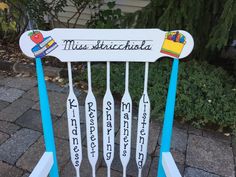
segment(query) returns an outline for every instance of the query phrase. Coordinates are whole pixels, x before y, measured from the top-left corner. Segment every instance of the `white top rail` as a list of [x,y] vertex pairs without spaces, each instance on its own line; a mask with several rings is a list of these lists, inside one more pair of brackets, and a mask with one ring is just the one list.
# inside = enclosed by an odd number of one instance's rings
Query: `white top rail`
[[33,58],[37,57],[41,58],[47,55],[56,57],[63,62],[72,62],[79,61],[84,62],[88,61],[103,62],[107,61],[116,62],[132,61],[135,62],[154,62],[158,59],[165,56],[181,59],[189,55],[193,49],[194,43],[192,36],[188,32],[181,30],[176,30],[169,32],[163,31],[159,29],[71,29],[55,28],[54,30],[48,31],[35,30],[27,31],[20,37],[20,46],[23,53],[29,57]]

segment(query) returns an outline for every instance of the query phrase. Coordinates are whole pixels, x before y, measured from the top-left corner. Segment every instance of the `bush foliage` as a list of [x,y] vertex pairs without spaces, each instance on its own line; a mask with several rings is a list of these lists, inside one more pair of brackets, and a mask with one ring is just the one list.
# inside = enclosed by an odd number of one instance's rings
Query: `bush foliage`
[[[236,90],[235,79],[231,77],[221,68],[217,68],[205,62],[199,62],[195,60],[185,62],[180,62],[175,112],[175,116],[182,119],[185,122],[190,122],[195,126],[200,127],[202,126],[217,125],[219,130],[223,130],[225,128],[231,128],[231,130],[236,130]],[[148,91],[151,102],[152,112],[152,116],[155,118],[162,119],[164,114],[167,94],[171,69],[171,64],[170,59],[166,59],[150,64],[149,73],[149,82]],[[129,84],[131,96],[134,102],[137,106],[143,90],[144,68],[144,63],[130,63],[130,84]],[[111,88],[113,93],[121,97],[124,91],[125,67],[125,63],[112,63],[111,68]],[[92,69],[92,75],[93,85],[96,89],[97,93],[103,96],[105,92],[106,84],[106,69],[105,65],[94,65]],[[87,80],[86,72],[82,76],[75,78],[79,80]]]
[[195,48],[194,52],[195,56],[201,56],[196,59],[212,60],[212,57],[206,58],[206,56],[210,56],[215,55],[220,51],[226,46],[232,43],[232,40],[236,38],[236,0],[151,0],[150,4],[144,8],[139,11],[128,15],[126,21],[126,25],[138,28],[159,28],[163,30],[168,30],[184,29],[189,32],[194,37],[195,43]]

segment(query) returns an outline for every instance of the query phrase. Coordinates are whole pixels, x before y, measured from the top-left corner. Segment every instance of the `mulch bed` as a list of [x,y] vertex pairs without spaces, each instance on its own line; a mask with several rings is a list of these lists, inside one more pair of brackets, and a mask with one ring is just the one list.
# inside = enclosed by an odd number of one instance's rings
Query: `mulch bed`
[[[2,40],[1,42],[0,40],[0,60],[2,61],[16,63],[28,64],[34,66],[35,64],[35,60],[24,55],[20,49],[19,44],[17,43],[11,43],[3,44]],[[49,66],[61,68],[67,68],[67,67],[66,63],[61,62],[61,61],[54,57],[45,57],[42,61],[45,66]],[[82,67],[83,67],[81,63],[74,63],[73,65],[73,69],[78,70]]]

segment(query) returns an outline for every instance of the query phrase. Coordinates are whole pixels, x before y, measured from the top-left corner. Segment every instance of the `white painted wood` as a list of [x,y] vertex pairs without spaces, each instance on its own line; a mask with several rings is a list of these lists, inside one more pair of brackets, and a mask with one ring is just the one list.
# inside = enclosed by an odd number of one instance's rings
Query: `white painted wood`
[[53,165],[53,153],[51,152],[44,152],[43,156],[41,158],[33,170],[29,177],[47,177]]
[[[33,58],[36,56],[43,55],[39,57],[46,55],[54,56],[64,62],[81,61],[108,61],[119,62],[123,61],[146,62],[153,62],[162,57],[167,56],[173,58],[177,57],[162,52],[163,47],[167,40],[166,37],[168,33],[164,31],[157,29],[87,29],[66,29],[60,28],[49,31],[39,31],[45,39],[37,45],[28,35],[33,31],[28,31],[23,34],[20,39],[20,47],[24,54]],[[173,40],[167,48],[171,47],[173,49],[181,49],[178,54],[178,58],[183,58],[189,55],[193,48],[193,38],[188,32],[180,30],[176,30],[172,32],[178,32],[185,37],[185,43],[175,42]],[[48,46],[50,43],[43,42],[48,38],[53,39],[55,44],[56,45]],[[180,45],[175,48],[174,45]],[[32,51],[33,47],[35,51]]]
[[82,150],[81,135],[80,122],[79,105],[78,101],[74,93],[73,89],[72,72],[71,68],[71,64],[72,63],[68,62],[68,69],[69,89],[69,95],[67,99],[67,107],[68,127],[69,134],[70,150],[70,154],[72,163],[76,170],[76,176],[79,177],[80,177],[80,173],[79,172],[82,159]]
[[107,177],[109,177],[111,176],[110,171],[111,166],[114,156],[114,145],[115,131],[115,127],[114,118],[115,120],[114,113],[114,99],[111,92],[110,87],[110,62],[107,62],[107,88],[103,101],[103,156],[107,166]]
[[123,168],[123,177],[126,177],[126,170],[128,163],[130,159],[131,151],[131,138],[132,118],[132,100],[129,91],[128,87],[129,85],[129,62],[126,62],[125,82],[125,92],[123,96],[121,101],[120,116],[120,158]]
[[143,167],[145,164],[147,156],[148,139],[149,135],[149,131],[150,111],[150,102],[149,97],[147,92],[148,80],[148,74],[149,64],[147,61],[145,64],[145,72],[144,85],[144,89],[143,94],[140,100],[139,105],[138,121],[137,130],[136,152],[136,163],[139,171],[138,176],[141,177]]
[[181,177],[181,175],[178,169],[172,156],[170,152],[166,152],[162,153],[162,163],[166,176],[167,177]]
[[96,175],[96,165],[98,158],[99,153],[98,148],[98,134],[97,115],[97,109],[96,100],[92,91],[92,87],[91,70],[91,64],[89,61],[87,65],[88,75],[88,93],[85,102],[85,108],[86,124],[86,128],[87,146],[87,150],[88,158],[92,168],[92,176],[95,177]]

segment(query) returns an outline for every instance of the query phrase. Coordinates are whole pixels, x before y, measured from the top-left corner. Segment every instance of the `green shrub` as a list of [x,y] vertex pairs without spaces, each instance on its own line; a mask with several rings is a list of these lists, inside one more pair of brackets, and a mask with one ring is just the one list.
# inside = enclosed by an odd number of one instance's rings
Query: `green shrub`
[[[222,68],[218,68],[205,62],[200,63],[195,60],[191,60],[187,62],[180,61],[177,93],[175,112],[175,116],[186,122],[190,122],[195,126],[199,127],[212,125],[216,125],[219,130],[226,128],[231,128],[231,130],[236,130],[236,87],[234,78],[227,74]],[[148,92],[151,100],[152,116],[159,119],[163,118],[165,107],[171,69],[171,60],[166,58],[149,65],[149,83]],[[130,63],[130,82],[129,86],[131,95],[133,102],[137,105],[141,96],[143,88],[144,70],[144,63]],[[111,63],[111,88],[114,95],[121,97],[124,91],[125,65],[124,63]],[[106,67],[102,64],[92,66],[92,77],[93,85],[97,94],[103,96],[105,92],[106,82]],[[86,74],[82,74],[83,75],[75,79],[79,80],[87,80]]]
[[121,9],[114,7],[116,6],[116,2],[115,1],[109,2],[108,2],[106,6],[108,7],[105,9],[101,9],[100,7],[104,4],[101,4],[97,7],[98,11],[93,15],[92,15],[90,20],[87,23],[87,27],[90,28],[103,28],[107,29],[116,28],[121,28],[121,24],[123,19],[124,19],[124,15],[122,14]]

